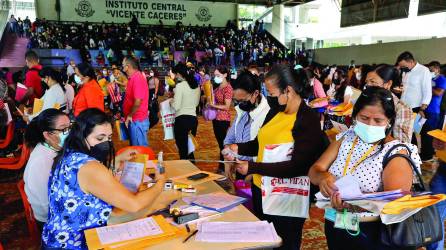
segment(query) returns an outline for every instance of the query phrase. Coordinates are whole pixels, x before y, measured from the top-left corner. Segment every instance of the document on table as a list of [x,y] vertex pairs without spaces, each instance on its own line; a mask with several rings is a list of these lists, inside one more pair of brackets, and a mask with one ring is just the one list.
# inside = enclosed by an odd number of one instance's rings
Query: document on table
[[222,192],[213,193],[189,197],[183,197],[184,202],[202,207],[220,212],[226,211],[246,201],[245,198],[227,194]]
[[132,192],[137,192],[140,185],[143,179],[144,173],[144,165],[143,163],[133,162],[125,162],[124,165],[124,169],[121,176],[120,181],[126,188]]
[[[341,199],[346,200],[357,200],[361,199],[368,200],[391,200],[396,199],[402,197],[405,193],[400,190],[394,190],[381,192],[369,193],[363,194],[360,188],[359,183],[355,176],[347,175],[342,177],[335,182],[336,187],[337,187],[340,194]],[[330,198],[324,197],[320,191],[315,195],[317,200],[329,200]]]
[[256,222],[204,222],[199,225],[198,229],[198,233],[195,239],[196,241],[213,242],[276,242],[280,240],[272,223],[269,223],[265,221],[258,221]]
[[163,233],[162,229],[152,217],[142,219],[126,223],[104,227],[98,228],[96,230],[99,238],[102,245],[110,244],[125,241],[132,240],[149,236],[158,235]]

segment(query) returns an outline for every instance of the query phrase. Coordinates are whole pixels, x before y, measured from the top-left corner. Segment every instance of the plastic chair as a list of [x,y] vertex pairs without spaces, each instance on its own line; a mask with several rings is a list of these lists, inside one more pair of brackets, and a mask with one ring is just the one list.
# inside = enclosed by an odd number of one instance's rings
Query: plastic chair
[[30,155],[30,151],[28,147],[26,145],[22,145],[22,151],[18,161],[13,163],[4,164],[0,164],[0,169],[17,170],[18,170],[24,167],[26,164],[28,160]]
[[31,240],[37,245],[41,244],[40,243],[40,233],[37,226],[36,220],[35,220],[32,208],[29,202],[28,201],[27,196],[25,192],[24,187],[25,184],[23,180],[20,180],[17,184],[22,200],[24,207],[25,217],[27,222],[28,228],[30,235]]
[[15,125],[14,127],[14,122],[10,122],[7,126],[8,126],[7,129],[6,137],[5,138],[0,140],[0,149],[2,149],[6,148],[10,144],[14,137],[14,131]]
[[[22,155],[17,155],[19,156],[9,157],[1,157],[0,160],[0,165],[3,164],[12,164],[16,163],[20,160],[20,156]],[[18,149],[16,150],[21,151],[22,149],[22,145],[19,145]]]
[[123,148],[122,148],[116,152],[116,155],[118,155],[122,153],[126,150],[129,149],[133,149],[137,150],[140,154],[144,154],[148,155],[148,159],[151,160],[155,160],[156,158],[154,151],[153,152],[152,148],[144,146],[128,146]]

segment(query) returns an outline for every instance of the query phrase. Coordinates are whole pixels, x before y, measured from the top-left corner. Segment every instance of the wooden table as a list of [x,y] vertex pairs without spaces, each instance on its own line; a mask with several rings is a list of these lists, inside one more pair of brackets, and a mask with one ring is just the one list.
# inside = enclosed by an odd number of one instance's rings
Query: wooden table
[[[184,238],[176,238],[148,248],[146,249],[162,250],[203,249],[209,249],[216,250],[220,249],[224,250],[233,249],[259,249],[272,248],[280,246],[282,242],[258,243],[216,243],[198,242],[194,237],[185,243],[182,242]],[[158,209],[165,208],[172,200],[179,199],[184,196],[190,196],[194,194],[187,194],[180,191],[168,190],[170,191],[163,191],[161,194],[152,205],[136,213],[127,214],[120,216],[112,215],[108,222],[109,225],[114,224],[121,223],[141,218]],[[239,222],[248,221],[258,221],[258,218],[242,205],[240,205],[235,208],[209,220],[212,221],[235,221]],[[166,161],[165,164],[167,177],[170,178],[186,174],[197,170],[199,169],[189,161],[179,160],[181,161]],[[197,194],[204,194],[219,191],[226,192],[221,187],[212,181],[195,186],[197,189]],[[196,228],[194,226],[190,228]]]

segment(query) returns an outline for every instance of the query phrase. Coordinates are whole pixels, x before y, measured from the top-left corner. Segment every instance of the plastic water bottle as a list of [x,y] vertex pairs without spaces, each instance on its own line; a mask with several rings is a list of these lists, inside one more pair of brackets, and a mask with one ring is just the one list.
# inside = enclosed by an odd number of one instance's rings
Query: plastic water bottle
[[165,169],[163,161],[163,153],[161,150],[158,155],[158,158],[157,167],[160,174],[164,174],[165,173]]

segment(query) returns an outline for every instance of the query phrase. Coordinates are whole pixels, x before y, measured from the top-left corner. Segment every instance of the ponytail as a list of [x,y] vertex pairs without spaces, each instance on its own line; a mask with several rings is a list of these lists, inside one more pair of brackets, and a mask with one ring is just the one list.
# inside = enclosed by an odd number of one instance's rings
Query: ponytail
[[66,116],[66,114],[59,110],[51,108],[52,109],[47,109],[43,111],[29,123],[26,129],[24,137],[25,137],[25,142],[27,146],[31,148],[35,147],[39,143],[46,142],[42,132],[54,130],[56,121],[59,116]]

